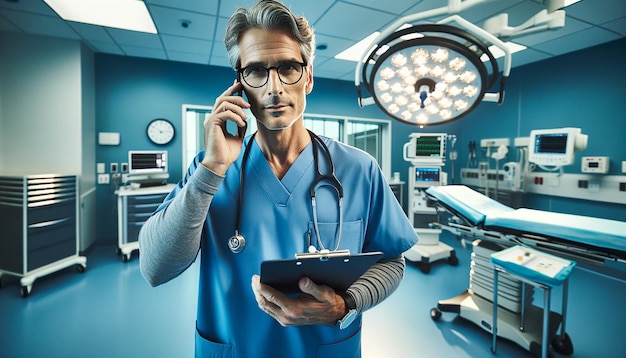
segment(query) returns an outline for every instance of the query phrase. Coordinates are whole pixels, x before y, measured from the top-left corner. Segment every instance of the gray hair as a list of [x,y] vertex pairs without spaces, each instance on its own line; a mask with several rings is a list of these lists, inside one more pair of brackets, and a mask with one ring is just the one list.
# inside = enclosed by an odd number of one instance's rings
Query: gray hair
[[310,27],[306,18],[295,16],[290,9],[280,2],[276,0],[259,0],[248,9],[242,8],[238,8],[228,21],[224,42],[226,47],[229,62],[233,69],[237,69],[241,65],[240,50],[238,44],[239,36],[246,30],[252,28],[257,28],[265,30],[284,30],[290,33],[295,40],[300,44],[300,50],[304,61],[310,64],[314,61],[315,39],[314,30]]

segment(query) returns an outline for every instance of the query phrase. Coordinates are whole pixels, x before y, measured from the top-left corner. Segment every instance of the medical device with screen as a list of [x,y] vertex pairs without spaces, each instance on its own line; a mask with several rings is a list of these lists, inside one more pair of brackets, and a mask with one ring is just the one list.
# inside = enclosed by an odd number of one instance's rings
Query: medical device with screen
[[445,161],[446,141],[447,135],[443,133],[411,133],[409,142],[404,145],[404,160],[411,162],[441,164]]
[[168,167],[168,152],[156,150],[154,151],[140,151],[132,150],[128,152],[129,171],[125,181],[137,184],[142,187],[148,186],[166,185],[169,178]]
[[557,166],[570,165],[574,163],[574,155],[575,151],[585,149],[587,145],[587,135],[582,134],[580,128],[559,128],[555,129],[549,129],[535,130],[531,131],[529,141],[529,162],[541,165],[550,165]]
[[129,174],[138,174],[161,173],[168,173],[167,159],[168,151],[129,151],[128,154],[129,170]]
[[415,167],[415,182],[416,186],[422,186],[439,185],[440,179],[441,167]]

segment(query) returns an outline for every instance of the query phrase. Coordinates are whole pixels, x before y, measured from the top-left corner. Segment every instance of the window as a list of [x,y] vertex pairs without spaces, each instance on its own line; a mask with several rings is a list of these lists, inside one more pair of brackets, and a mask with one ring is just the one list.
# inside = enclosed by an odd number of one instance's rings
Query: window
[[384,174],[389,177],[391,170],[391,155],[390,148],[391,126],[390,121],[386,120],[367,119],[359,118],[326,116],[320,115],[304,114],[304,123],[305,127],[320,135],[326,136],[363,150],[371,155],[376,159]]
[[[377,161],[386,177],[390,177],[391,171],[391,121],[384,120],[338,116],[330,116],[304,113],[304,126],[319,135],[328,137],[358,148],[372,155]],[[213,107],[189,105],[183,105],[183,175],[196,154],[204,148],[204,131],[203,124],[205,115],[211,111]],[[256,130],[256,124],[253,119],[248,128],[248,134]]]

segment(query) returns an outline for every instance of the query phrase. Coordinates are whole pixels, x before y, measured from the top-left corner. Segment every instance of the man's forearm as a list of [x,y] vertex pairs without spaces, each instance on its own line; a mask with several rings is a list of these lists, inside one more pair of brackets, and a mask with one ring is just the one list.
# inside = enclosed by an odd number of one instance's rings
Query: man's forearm
[[353,283],[346,292],[354,298],[358,312],[363,312],[373,307],[381,302],[397,289],[404,275],[405,263],[403,256],[399,256],[392,259],[379,262],[375,264],[363,274],[363,276]]
[[202,230],[211,201],[223,178],[209,171],[205,168],[199,167],[184,187],[169,204],[166,208],[154,214],[143,226],[139,234],[140,256],[140,267],[142,275],[152,286],[156,286],[175,278],[194,262],[200,247]]

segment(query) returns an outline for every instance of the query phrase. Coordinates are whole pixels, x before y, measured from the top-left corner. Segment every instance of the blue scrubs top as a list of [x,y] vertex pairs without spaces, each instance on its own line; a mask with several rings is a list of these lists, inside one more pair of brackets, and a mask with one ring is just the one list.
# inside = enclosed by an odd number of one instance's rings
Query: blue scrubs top
[[[201,263],[197,318],[196,357],[360,357],[361,318],[343,331],[336,326],[316,325],[312,326],[284,327],[258,308],[251,286],[252,275],[259,274],[262,260],[294,258],[295,253],[307,252],[309,241],[318,247],[313,224],[310,187],[316,175],[312,143],[304,149],[282,180],[277,179],[257,144],[254,140],[245,167],[240,232],[246,239],[246,247],[241,253],[233,254],[228,247],[228,239],[234,235],[236,216],[240,190],[240,174],[243,150],[237,160],[227,171],[224,181],[212,200],[203,231],[201,246]],[[365,152],[330,139],[321,137],[328,147],[335,164],[335,173],[343,187],[343,231],[339,249],[349,249],[351,253],[382,251],[386,259],[397,257],[412,246],[417,240],[417,236],[374,159]],[[333,250],[337,245],[339,215],[337,194],[331,186],[317,186],[316,194],[318,223],[322,242],[325,248]],[[185,177],[160,208],[164,208],[186,182],[200,164],[205,153],[201,152],[196,156]],[[318,160],[322,174],[329,173],[329,163],[322,147],[318,145]],[[244,145],[249,145],[249,136]]]

